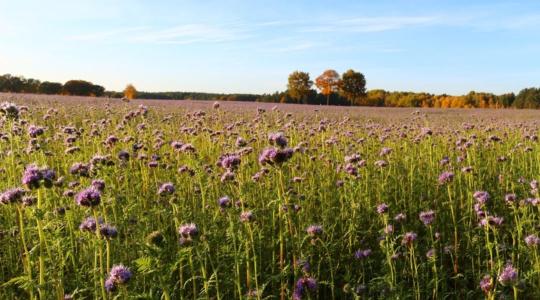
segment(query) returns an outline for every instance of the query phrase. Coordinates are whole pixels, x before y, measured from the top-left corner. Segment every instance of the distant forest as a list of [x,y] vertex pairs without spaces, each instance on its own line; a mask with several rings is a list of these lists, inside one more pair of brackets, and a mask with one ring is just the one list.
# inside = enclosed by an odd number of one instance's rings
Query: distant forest
[[465,95],[456,96],[443,94],[439,95],[421,92],[411,92],[389,91],[378,89],[366,91],[365,87],[366,81],[363,74],[350,70],[340,75],[335,70],[328,70],[316,78],[315,83],[311,80],[308,73],[297,71],[290,74],[287,86],[287,90],[270,94],[237,94],[190,92],[151,92],[137,91],[133,85],[128,85],[124,91],[106,91],[104,87],[84,80],[71,80],[63,83],[44,81],[7,74],[0,76],[0,92],[70,95],[118,98],[158,99],[175,100],[208,100],[294,103],[324,105],[345,105],[391,107],[425,107],[448,108],[540,108],[540,88],[526,88],[520,91],[517,95],[513,93],[498,95],[491,93],[472,91]]

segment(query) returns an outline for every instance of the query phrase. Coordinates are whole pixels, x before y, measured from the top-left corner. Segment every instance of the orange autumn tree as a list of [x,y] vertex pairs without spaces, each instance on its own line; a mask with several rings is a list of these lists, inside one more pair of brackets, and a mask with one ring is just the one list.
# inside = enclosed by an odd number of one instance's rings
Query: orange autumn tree
[[132,99],[136,98],[137,92],[136,88],[131,84],[128,84],[124,90],[124,97],[131,100]]
[[316,78],[316,82],[315,83],[317,87],[321,92],[321,93],[327,97],[327,105],[329,105],[329,101],[331,93],[337,92],[340,84],[340,75],[334,70],[330,69],[323,72],[320,76]]

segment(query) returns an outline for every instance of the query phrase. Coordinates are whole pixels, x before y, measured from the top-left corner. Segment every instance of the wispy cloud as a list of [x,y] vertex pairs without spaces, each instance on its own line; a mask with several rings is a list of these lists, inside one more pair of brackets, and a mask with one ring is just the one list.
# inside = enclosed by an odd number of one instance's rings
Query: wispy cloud
[[223,42],[235,41],[247,38],[249,35],[247,31],[236,25],[224,25],[220,26],[208,24],[185,24],[166,28],[134,27],[114,29],[102,32],[86,33],[68,37],[70,40],[85,41],[115,41],[137,43],[170,44],[216,43]]
[[247,32],[239,28],[223,26],[216,26],[205,24],[187,24],[159,30],[154,30],[140,34],[129,39],[130,41],[137,42],[151,43],[168,44],[181,44],[204,43],[214,43],[235,41],[247,38],[248,36]]
[[70,40],[81,41],[101,41],[105,40],[114,39],[124,36],[127,34],[136,34],[141,32],[147,29],[147,27],[131,27],[129,28],[123,28],[106,31],[90,33],[76,35],[68,37]]
[[438,17],[433,16],[398,16],[396,17],[369,17],[351,18],[327,21],[328,22],[321,22],[317,24],[312,24],[301,29],[302,32],[340,32],[359,33],[378,32],[401,29],[401,28],[421,25],[434,24]]

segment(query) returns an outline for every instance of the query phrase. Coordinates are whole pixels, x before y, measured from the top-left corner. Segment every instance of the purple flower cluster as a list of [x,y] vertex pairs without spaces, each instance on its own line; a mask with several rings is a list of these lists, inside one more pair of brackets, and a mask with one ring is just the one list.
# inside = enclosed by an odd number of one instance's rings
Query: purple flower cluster
[[493,288],[493,280],[490,275],[485,275],[481,280],[479,284],[481,289],[486,295],[490,293]]
[[295,288],[293,294],[293,299],[296,300],[301,300],[307,293],[311,292],[315,292],[317,289],[317,282],[314,278],[308,277],[304,277],[299,279],[296,283]]
[[306,230],[306,231],[311,237],[315,237],[320,236],[323,232],[323,230],[322,226],[318,225],[310,225]]
[[540,245],[540,238],[536,235],[533,234],[529,235],[524,239],[527,246],[531,247],[535,247],[539,245]]
[[259,163],[263,164],[270,164],[268,165],[279,164],[285,162],[291,158],[294,152],[294,150],[289,148],[282,149],[272,148],[268,148],[263,150],[259,157]]
[[111,269],[111,270],[108,277],[105,282],[105,287],[108,292],[112,292],[116,289],[118,285],[127,284],[132,277],[132,274],[130,270],[126,267],[122,265],[114,265]]
[[180,245],[185,245],[190,244],[197,235],[198,235],[199,231],[197,225],[194,223],[189,223],[183,225],[179,227],[178,231],[180,235]]
[[388,212],[389,206],[387,204],[383,203],[381,204],[379,204],[376,209],[378,214],[383,214]]
[[504,269],[500,272],[498,276],[498,280],[503,286],[512,285],[516,283],[518,278],[518,271],[511,265],[513,264],[507,264]]
[[252,211],[245,211],[240,214],[240,220],[245,223],[248,223],[253,221],[254,220],[254,216]]
[[362,259],[366,258],[371,255],[372,251],[371,249],[365,249],[363,250],[357,250],[354,255],[356,259]]
[[76,203],[80,206],[89,207],[93,207],[99,205],[101,201],[101,195],[100,191],[93,187],[90,187],[78,193],[75,197]]
[[444,184],[452,182],[454,177],[454,173],[446,171],[439,176],[438,180],[439,184],[443,185]]
[[1,193],[0,196],[0,204],[8,204],[12,203],[19,202],[22,200],[26,192],[24,189],[20,188],[12,188]]
[[241,162],[240,156],[235,154],[226,154],[221,156],[220,156],[217,162],[217,165],[225,169],[230,170],[236,169],[240,164]]
[[286,147],[288,143],[288,141],[284,134],[281,132],[277,132],[279,133],[273,133],[269,134],[268,139],[271,144],[274,144],[282,148]]
[[23,174],[22,181],[23,184],[30,188],[38,188],[42,182],[44,186],[48,188],[52,187],[53,182],[56,178],[56,173],[52,170],[46,167],[39,168],[35,164],[31,164],[26,166]]
[[402,244],[407,246],[411,246],[413,242],[417,239],[417,234],[413,232],[409,232],[405,233],[402,240]]

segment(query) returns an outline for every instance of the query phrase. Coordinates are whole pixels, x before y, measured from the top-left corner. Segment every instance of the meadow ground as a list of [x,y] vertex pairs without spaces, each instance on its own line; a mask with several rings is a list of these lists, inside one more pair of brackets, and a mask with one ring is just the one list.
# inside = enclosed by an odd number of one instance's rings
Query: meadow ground
[[539,212],[540,148],[538,137],[540,110],[501,110],[333,107],[264,103],[196,101],[133,101],[129,103],[96,98],[0,94],[0,299],[242,299],[496,299],[540,299]]

